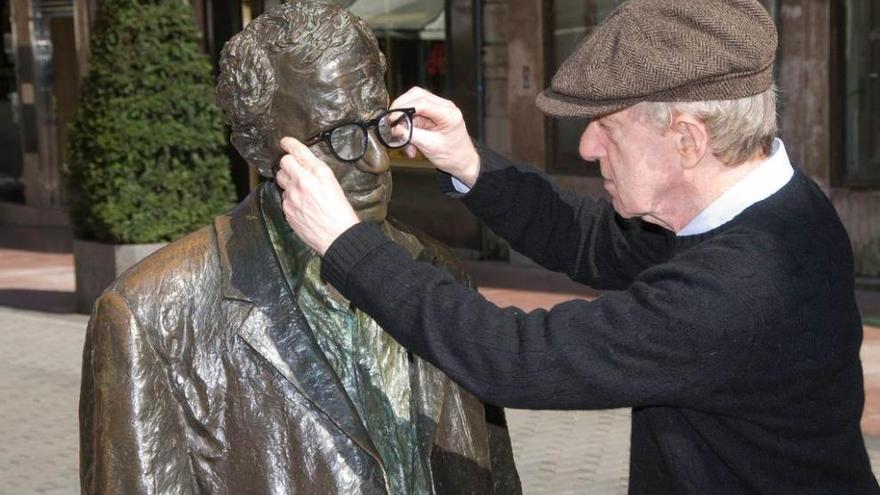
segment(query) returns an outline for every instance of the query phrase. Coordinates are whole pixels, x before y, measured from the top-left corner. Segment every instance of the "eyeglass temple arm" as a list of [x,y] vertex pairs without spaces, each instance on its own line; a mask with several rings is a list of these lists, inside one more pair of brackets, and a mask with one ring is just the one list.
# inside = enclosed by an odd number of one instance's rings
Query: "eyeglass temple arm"
[[319,134],[311,137],[307,139],[302,142],[306,147],[311,146],[323,140],[324,138],[324,132]]
[[[415,112],[415,107],[407,107],[409,108],[392,109],[388,110],[388,113],[395,112],[402,112],[404,115],[396,119],[392,123],[392,125],[396,125],[402,121],[408,118],[412,118],[412,117]],[[380,119],[376,119],[377,121]]]

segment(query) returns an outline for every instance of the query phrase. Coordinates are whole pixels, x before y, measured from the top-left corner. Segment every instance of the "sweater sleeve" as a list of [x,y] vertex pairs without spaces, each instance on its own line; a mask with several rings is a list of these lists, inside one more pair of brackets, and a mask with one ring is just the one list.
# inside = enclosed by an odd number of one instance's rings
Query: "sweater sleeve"
[[[449,275],[429,265],[412,261],[401,248],[389,241],[375,225],[360,223],[347,231],[327,250],[322,267],[324,277],[360,308],[368,313],[404,346],[443,370],[454,380],[486,402],[505,407],[566,409],[635,406],[654,404],[682,404],[700,399],[701,392],[718,388],[712,381],[723,378],[724,373],[705,371],[723,361],[725,324],[736,324],[710,299],[720,290],[710,275],[677,273],[666,264],[647,272],[625,291],[609,292],[593,302],[578,300],[563,303],[550,310],[524,312],[515,308],[500,308],[455,281]],[[705,322],[717,313],[720,324],[706,328]]]
[[566,273],[572,279],[599,289],[618,289],[627,286],[641,270],[667,259],[675,234],[639,220],[626,220],[615,214],[613,207],[608,202],[559,191],[546,176],[531,167],[515,164],[502,156],[477,143],[481,166],[480,176],[469,194],[457,194],[451,184],[451,176],[442,173],[441,187],[451,196],[461,198],[473,213],[497,234],[511,243],[512,247],[550,270]]

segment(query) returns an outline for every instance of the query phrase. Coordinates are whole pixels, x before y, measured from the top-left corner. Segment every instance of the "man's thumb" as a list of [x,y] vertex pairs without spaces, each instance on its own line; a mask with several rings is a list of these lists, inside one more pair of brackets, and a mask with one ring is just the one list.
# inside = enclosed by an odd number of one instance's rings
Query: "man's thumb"
[[440,150],[442,149],[444,140],[442,134],[435,131],[427,130],[415,127],[412,131],[411,144],[418,148],[424,155],[430,159],[432,155],[436,154]]

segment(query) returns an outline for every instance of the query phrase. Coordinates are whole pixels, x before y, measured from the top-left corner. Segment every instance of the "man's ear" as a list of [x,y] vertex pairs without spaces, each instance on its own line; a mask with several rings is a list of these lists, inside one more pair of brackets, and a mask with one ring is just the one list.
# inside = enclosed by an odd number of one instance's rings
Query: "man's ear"
[[671,130],[675,139],[675,143],[678,151],[682,159],[683,166],[688,169],[693,168],[702,161],[709,149],[709,139],[708,132],[705,125],[701,120],[690,114],[680,113],[673,118]]
[[266,144],[263,136],[251,133],[239,132],[233,132],[230,138],[231,143],[248,164],[254,167],[263,175],[271,178],[274,165],[273,160],[273,154]]

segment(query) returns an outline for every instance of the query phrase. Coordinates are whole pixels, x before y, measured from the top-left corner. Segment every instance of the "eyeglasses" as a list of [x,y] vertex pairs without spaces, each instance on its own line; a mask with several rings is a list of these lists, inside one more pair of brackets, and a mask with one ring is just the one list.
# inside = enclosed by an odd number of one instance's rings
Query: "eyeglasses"
[[416,108],[389,109],[377,117],[367,122],[353,122],[343,123],[324,131],[304,141],[305,146],[311,146],[323,141],[328,145],[332,153],[339,159],[346,162],[354,162],[363,157],[366,152],[368,143],[368,129],[375,127],[377,136],[384,146],[391,149],[404,147],[410,142],[413,125],[412,120]]

